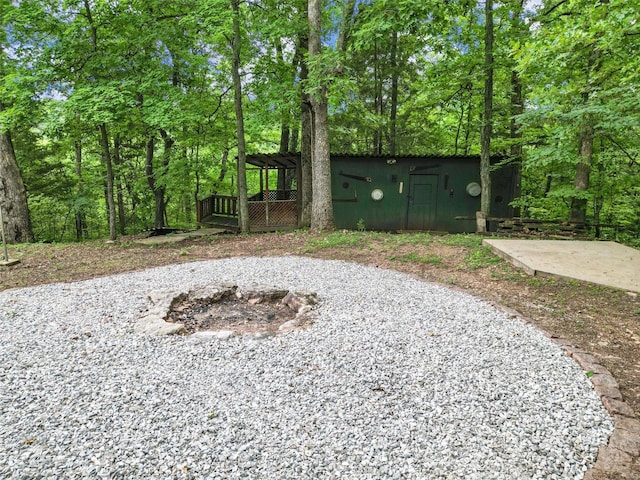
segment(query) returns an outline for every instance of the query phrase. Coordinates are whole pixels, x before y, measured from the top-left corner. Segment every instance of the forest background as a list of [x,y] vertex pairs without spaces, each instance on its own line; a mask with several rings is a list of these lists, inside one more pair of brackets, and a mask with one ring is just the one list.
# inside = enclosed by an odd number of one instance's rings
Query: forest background
[[[485,1],[459,0],[244,0],[127,0],[0,0],[0,202],[11,241],[64,241],[130,234],[155,226],[194,227],[196,199],[215,194],[236,195],[245,188],[252,194],[259,188],[257,172],[243,169],[245,153],[302,151],[303,158],[325,154],[316,144],[325,137],[332,152],[368,154],[502,154],[522,170],[521,194],[514,204],[524,217],[585,222],[600,236],[640,246],[640,48],[639,1],[619,0]],[[19,197],[28,192],[28,210],[21,209]],[[327,136],[315,129],[326,122]],[[327,176],[314,164],[314,174]]]

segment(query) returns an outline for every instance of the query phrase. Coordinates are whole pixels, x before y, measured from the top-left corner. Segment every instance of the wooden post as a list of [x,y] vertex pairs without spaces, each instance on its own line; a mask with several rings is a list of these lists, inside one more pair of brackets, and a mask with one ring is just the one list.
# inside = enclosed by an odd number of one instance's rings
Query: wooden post
[[268,157],[265,160],[265,225],[269,227],[269,170]]
[[301,160],[301,156],[296,157],[296,165],[295,169],[296,175],[296,201],[297,209],[296,207],[297,223],[297,227],[300,228],[302,227],[302,200],[303,196],[302,185],[302,175]]

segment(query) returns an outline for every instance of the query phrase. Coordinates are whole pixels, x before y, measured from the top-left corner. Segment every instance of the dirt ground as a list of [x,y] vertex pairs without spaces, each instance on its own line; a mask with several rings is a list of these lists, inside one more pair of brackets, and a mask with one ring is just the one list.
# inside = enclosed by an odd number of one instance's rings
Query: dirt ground
[[182,242],[157,245],[137,245],[135,237],[125,237],[113,243],[98,241],[66,245],[33,244],[10,247],[9,258],[19,258],[21,262],[13,267],[0,267],[0,290],[57,282],[67,282],[175,263],[239,256],[305,255],[318,258],[346,260],[405,272],[421,279],[460,289],[514,310],[554,336],[566,339],[576,346],[596,356],[614,376],[627,403],[640,415],[640,298],[636,294],[569,280],[529,276],[490,253],[477,236],[378,233],[372,232],[334,232],[326,234],[316,234],[305,232],[242,235],[223,235],[189,239]]

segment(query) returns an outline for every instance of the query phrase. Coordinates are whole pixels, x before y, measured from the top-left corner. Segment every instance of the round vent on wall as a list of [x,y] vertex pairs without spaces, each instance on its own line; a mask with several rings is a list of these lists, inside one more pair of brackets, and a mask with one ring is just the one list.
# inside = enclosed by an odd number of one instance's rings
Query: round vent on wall
[[476,197],[480,195],[482,190],[480,184],[476,182],[471,182],[466,186],[466,190],[467,194],[473,197]]
[[371,193],[371,198],[375,201],[381,201],[384,196],[384,194],[382,190],[380,189],[374,189]]

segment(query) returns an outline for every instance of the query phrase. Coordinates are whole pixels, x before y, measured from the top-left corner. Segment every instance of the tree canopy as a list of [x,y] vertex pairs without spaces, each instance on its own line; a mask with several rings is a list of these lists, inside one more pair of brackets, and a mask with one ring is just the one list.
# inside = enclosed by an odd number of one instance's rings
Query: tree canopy
[[[561,0],[484,2],[419,0],[248,0],[127,0],[0,0],[0,134],[11,138],[16,161],[28,195],[30,218],[36,240],[58,241],[133,233],[152,227],[195,225],[195,201],[215,193],[234,196],[246,189],[250,195],[260,190],[260,177],[254,169],[236,170],[236,158],[253,153],[302,151],[303,168],[310,168],[301,181],[310,184],[311,166],[315,167],[315,197],[326,197],[328,170],[316,160],[329,152],[387,154],[500,154],[522,172],[520,192],[513,205],[522,216],[553,220],[570,220],[597,226],[598,235],[640,243],[640,58],[640,5],[624,0]],[[316,203],[306,221],[325,229],[332,221],[317,217],[331,205]],[[4,161],[2,177],[15,176]],[[0,189],[0,206],[12,203]]]

